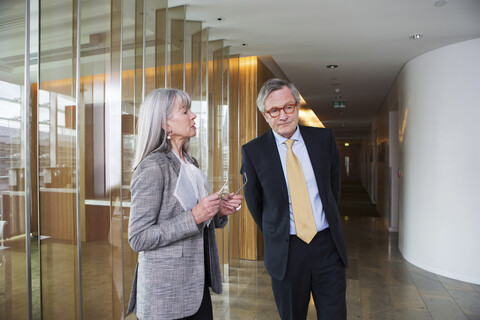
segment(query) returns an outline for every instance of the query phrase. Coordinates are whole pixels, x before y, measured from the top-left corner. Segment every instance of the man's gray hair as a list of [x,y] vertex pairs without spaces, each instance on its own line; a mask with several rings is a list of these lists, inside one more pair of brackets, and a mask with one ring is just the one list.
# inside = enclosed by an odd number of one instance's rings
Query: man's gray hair
[[[187,109],[191,107],[191,99],[189,95],[181,90],[173,89],[156,89],[146,97],[141,106],[137,125],[138,131],[136,143],[137,143],[134,162],[132,167],[135,169],[143,159],[151,153],[156,151],[167,152],[171,150],[171,144],[169,139],[167,139],[167,132],[163,129],[167,127],[167,119],[171,116],[175,102],[175,98],[180,99],[185,105]],[[182,146],[183,151],[190,155],[190,144],[188,140]]]
[[298,89],[291,83],[285,80],[280,79],[276,78],[272,78],[274,79],[267,80],[263,85],[258,95],[257,100],[257,106],[260,112],[265,112],[265,101],[271,92],[279,90],[286,86],[290,89],[295,99],[297,106],[300,102],[300,95]]

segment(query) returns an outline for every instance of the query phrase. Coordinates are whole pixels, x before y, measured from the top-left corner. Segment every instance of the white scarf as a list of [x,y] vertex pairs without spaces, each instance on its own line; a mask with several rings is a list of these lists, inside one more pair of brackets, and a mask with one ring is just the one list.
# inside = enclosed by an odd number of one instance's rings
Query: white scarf
[[[184,210],[191,210],[198,202],[209,194],[210,188],[206,175],[192,163],[184,161],[174,152],[180,161],[181,165],[180,171],[174,193],[174,195],[182,206]],[[210,221],[206,224],[208,225]]]

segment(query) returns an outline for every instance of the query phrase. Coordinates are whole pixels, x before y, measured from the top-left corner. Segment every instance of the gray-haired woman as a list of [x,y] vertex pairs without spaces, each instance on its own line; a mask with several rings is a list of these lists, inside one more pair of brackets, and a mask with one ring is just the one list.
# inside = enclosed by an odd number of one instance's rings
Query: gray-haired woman
[[189,139],[196,135],[195,120],[196,116],[190,109],[191,99],[185,92],[173,89],[157,89],[147,96],[141,107],[138,122],[138,137],[133,176],[131,183],[131,203],[128,239],[133,250],[139,252],[138,261],[128,309],[128,313],[134,311],[139,319],[213,319],[209,285],[215,293],[221,293],[222,283],[214,228],[226,226],[228,216],[234,213],[241,203],[242,196],[231,194],[222,201],[218,193],[209,194],[210,190],[206,176],[198,167],[198,162],[190,155]]

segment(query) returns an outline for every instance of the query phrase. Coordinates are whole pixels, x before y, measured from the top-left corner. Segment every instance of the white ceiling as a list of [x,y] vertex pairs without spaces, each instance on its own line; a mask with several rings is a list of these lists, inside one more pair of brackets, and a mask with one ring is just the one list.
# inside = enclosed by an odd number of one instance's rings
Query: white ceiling
[[[203,21],[205,27],[210,27],[209,40],[223,39],[232,54],[259,55],[271,67],[277,64],[286,77],[296,85],[309,106],[313,109],[325,126],[333,129],[338,139],[361,139],[366,133],[375,115],[403,65],[411,59],[429,51],[454,43],[480,37],[480,0],[449,0],[445,5],[437,7],[434,0],[279,0],[169,0],[169,7],[187,4],[187,19]],[[331,106],[337,95],[346,101],[346,108],[341,112]],[[410,36],[418,33],[423,34],[423,39],[409,40]],[[326,69],[331,64],[339,65],[338,69]],[[334,89],[340,89],[339,95],[335,93]],[[225,21],[218,21],[217,17],[222,17]]]
[[[169,8],[187,4],[187,20],[203,21],[203,27],[209,27],[209,40],[223,39],[225,45],[230,46],[230,53],[244,56],[257,55],[279,76],[285,76],[298,87],[303,97],[326,127],[332,128],[338,139],[360,140],[364,137],[377,112],[403,65],[411,59],[429,51],[454,43],[480,37],[480,0],[449,0],[444,6],[436,7],[436,0],[265,0],[168,0]],[[23,35],[24,11],[22,1],[10,0],[0,0],[0,43],[9,40],[7,50],[0,51],[0,74],[12,78],[16,76],[23,77],[22,69],[24,44]],[[71,16],[73,1],[49,0],[43,4],[42,18],[44,22],[43,44],[61,56],[52,58],[52,66],[71,56],[71,20],[64,18]],[[83,41],[87,43],[89,33],[105,31],[110,26],[105,3],[93,0],[81,0],[89,12],[82,12],[88,21],[82,31],[88,37]],[[123,32],[133,37],[133,2],[124,2],[125,12],[124,23],[130,27]],[[337,95],[346,101],[346,108],[341,111],[332,107]],[[145,0],[148,6],[161,6],[161,0]],[[409,40],[410,35],[417,33],[423,34],[423,39]],[[331,64],[339,65],[338,69],[326,69]],[[32,27],[38,23],[33,20]],[[225,20],[218,21],[219,16]]]

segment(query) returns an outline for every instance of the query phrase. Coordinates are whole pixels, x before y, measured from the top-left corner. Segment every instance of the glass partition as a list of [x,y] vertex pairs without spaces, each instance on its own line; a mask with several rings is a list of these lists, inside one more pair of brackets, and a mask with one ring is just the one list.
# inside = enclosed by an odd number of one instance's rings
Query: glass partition
[[168,29],[167,36],[167,43],[169,50],[167,50],[167,59],[168,63],[167,74],[167,87],[184,90],[185,58],[185,13],[186,7],[184,6],[168,8],[167,25]]
[[[166,72],[168,48],[167,41],[167,21],[170,10],[167,6],[167,0],[143,0],[145,3],[145,23],[144,35],[145,41],[144,46],[145,50],[144,61],[145,81],[144,86],[146,95],[156,88],[164,88],[166,83]],[[143,15],[136,19],[143,19]]]
[[39,192],[38,215],[41,267],[41,275],[42,317],[54,319],[65,316],[73,319],[77,318],[78,302],[77,295],[78,287],[78,268],[76,232],[75,170],[76,166],[76,111],[75,82],[75,47],[75,33],[72,27],[76,18],[76,7],[71,3],[63,3],[58,6],[56,1],[46,0],[40,3],[40,29],[38,113],[38,160]]
[[10,3],[8,15],[4,10],[8,5],[2,1],[0,5],[0,20],[4,26],[0,34],[0,42],[3,46],[0,55],[0,211],[0,319],[28,319],[30,310],[24,307],[29,303],[31,292],[27,292],[27,274],[25,268],[27,257],[27,246],[25,236],[25,175],[26,157],[25,148],[27,142],[23,134],[25,129],[25,110],[30,107],[30,96],[27,96],[24,84],[25,70],[25,46],[26,34],[25,3]]
[[[143,4],[143,1],[124,1],[122,9],[122,68],[122,88],[121,92],[122,96],[122,116],[121,132],[122,160],[121,215],[115,214],[112,223],[111,234],[115,236],[115,246],[121,250],[123,269],[123,281],[122,286],[118,286],[118,282],[116,283],[117,289],[123,287],[123,308],[119,308],[125,313],[128,306],[129,294],[133,281],[137,258],[137,254],[131,249],[128,243],[128,226],[130,199],[130,181],[133,173],[132,169],[134,154],[136,126],[136,121],[142,99],[142,88],[143,84],[142,75],[142,65],[137,65],[137,61],[143,56],[137,53],[141,52],[137,47],[137,37],[143,33],[143,29],[139,30],[136,29],[138,25],[142,26],[143,16],[136,12],[136,8],[139,2]],[[120,265],[117,258],[115,265]],[[138,44],[141,46],[143,42],[139,40]]]
[[201,30],[201,23],[197,22],[188,22],[187,41],[188,50],[186,50],[189,63],[186,64],[187,71],[186,74],[186,91],[191,95],[192,101],[192,111],[196,114],[197,118],[195,119],[197,131],[196,137],[191,139],[191,149],[192,153],[197,160],[202,171],[208,176],[208,110],[206,90],[207,84],[207,76],[206,69],[207,60],[208,30]]
[[[229,119],[228,96],[228,77],[229,73],[228,66],[228,48],[224,48],[223,41],[215,41],[211,42],[212,56],[212,79],[211,83],[212,87],[212,103],[210,107],[211,113],[210,123],[213,129],[212,136],[213,162],[212,160],[213,188],[217,192],[229,177]],[[229,224],[223,229],[217,231],[217,242],[221,264],[224,268],[222,269],[224,276],[228,276],[229,272],[228,253],[228,244]],[[232,190],[230,182],[229,189]]]
[[[173,87],[185,90],[192,96],[192,110],[196,113],[197,136],[191,140],[192,151],[215,191],[230,177],[230,188],[239,183],[230,170],[231,127],[228,118],[233,109],[229,109],[229,51],[221,41],[208,42],[208,33],[199,21],[187,21],[187,6],[167,8],[167,1],[142,0],[130,1],[119,0],[25,1],[8,1],[0,2],[0,40],[4,49],[0,56],[0,319],[123,319],[125,315],[138,255],[128,245],[128,224],[130,204],[130,184],[135,146],[136,124],[140,106],[145,94],[158,87]],[[229,226],[217,233],[222,265],[229,267]],[[29,39],[30,51],[25,55],[25,39]],[[27,23],[25,11],[28,3],[30,7]]]

